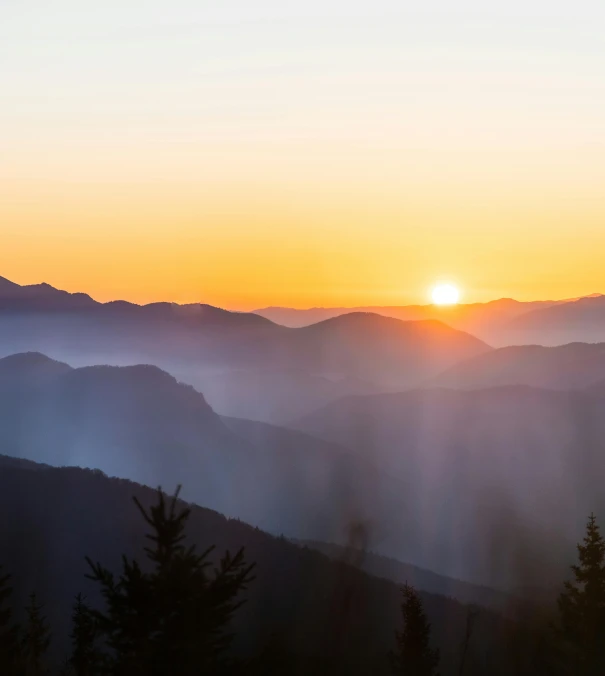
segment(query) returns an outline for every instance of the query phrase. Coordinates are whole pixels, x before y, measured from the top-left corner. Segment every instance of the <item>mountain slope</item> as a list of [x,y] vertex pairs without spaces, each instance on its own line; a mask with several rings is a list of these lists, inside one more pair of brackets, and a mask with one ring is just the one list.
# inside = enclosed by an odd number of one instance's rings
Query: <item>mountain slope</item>
[[55,288],[45,283],[32,285],[22,286],[0,277],[0,312],[60,311],[65,310],[73,311],[90,309],[98,304],[87,294],[79,293],[72,294]]
[[501,348],[472,358],[456,365],[430,382],[431,386],[447,387],[465,389],[487,388],[505,385],[525,385],[542,388],[563,389],[583,389],[605,378],[605,343],[596,344],[573,343],[555,347],[546,347],[535,345]]
[[517,343],[524,343],[533,342],[545,345],[559,345],[572,342],[605,342],[605,295],[595,295],[545,308],[536,309],[511,320],[505,328],[509,340]]
[[461,304],[454,306],[419,305],[397,306],[376,306],[345,308],[311,308],[306,310],[278,307],[272,307],[256,310],[255,313],[279,324],[292,327],[302,327],[345,314],[361,312],[372,313],[407,321],[430,320],[439,320],[454,328],[470,333],[493,345],[502,345],[504,339],[501,332],[508,322],[517,317],[533,310],[550,307],[565,301],[544,301],[522,302],[506,298],[483,303]]
[[191,381],[201,391],[214,410],[220,414],[278,424],[288,422],[341,397],[357,394],[369,394],[380,390],[377,386],[350,376],[338,377],[329,377],[325,375],[310,373],[300,368],[284,369],[269,368],[263,369],[254,369],[222,370],[218,372],[202,372],[193,377],[186,369],[176,373],[182,381]]
[[[0,355],[29,351],[40,352],[77,366],[98,364],[127,365],[149,363],[164,369],[200,389],[209,381],[217,403],[224,404],[229,400],[220,391],[236,389],[235,372],[254,389],[255,372],[279,374],[273,382],[267,376],[259,390],[259,410],[271,411],[270,420],[296,416],[324,403],[340,394],[338,385],[325,387],[320,381],[306,382],[306,400],[283,411],[279,410],[279,398],[302,379],[286,375],[299,371],[309,379],[318,377],[345,384],[343,394],[355,393],[357,380],[379,389],[392,388],[401,389],[433,376],[459,361],[489,349],[487,345],[474,337],[437,322],[402,322],[377,315],[357,313],[300,329],[290,329],[276,324],[256,314],[231,312],[204,304],[184,305],[157,303],[141,306],[121,301],[102,304],[80,294],[69,294],[45,285],[22,287],[7,282],[3,302],[0,295]],[[221,405],[221,413],[232,415],[246,409],[242,398],[231,405]],[[211,386],[223,373],[224,381]]]
[[351,313],[296,330],[298,345],[298,364],[308,362],[320,355],[326,370],[350,373],[361,379],[386,384],[392,387],[404,387],[421,380],[424,374],[439,368],[445,363],[453,364],[463,359],[491,350],[486,344],[470,335],[453,329],[438,321],[428,321],[405,322],[368,313]]
[[586,514],[605,508],[602,489],[605,478],[605,457],[602,450],[605,426],[603,393],[550,391],[518,386],[468,391],[438,389],[418,390],[400,394],[351,397],[333,403],[295,423],[294,427],[351,449],[355,455],[371,461],[394,479],[406,480],[406,495],[416,512],[407,538],[415,543],[414,556],[395,556],[453,576],[498,586],[514,585],[513,576],[555,580],[564,574],[564,554],[579,537]]
[[374,576],[391,580],[396,583],[402,585],[407,583],[418,589],[456,599],[462,602],[496,609],[502,612],[512,611],[515,601],[511,596],[499,591],[436,574],[431,571],[368,551],[322,542],[307,541],[301,543],[319,551],[331,558],[336,560],[347,561]]
[[[283,538],[274,538],[239,521],[229,520],[213,511],[193,505],[187,531],[188,540],[202,550],[215,543],[217,555],[245,546],[248,560],[256,562],[256,578],[246,593],[247,603],[236,613],[236,648],[247,653],[258,650],[275,634],[295,658],[296,674],[317,673],[317,669],[335,659],[345,674],[389,674],[386,652],[392,647],[394,628],[398,626],[400,596],[397,584],[373,577],[340,562],[333,562],[318,552],[293,545]],[[154,492],[143,486],[77,468],[43,469],[39,471],[12,467],[12,460],[0,456],[0,515],[0,531],[5,569],[12,572],[17,606],[23,605],[32,589],[36,591],[53,628],[54,659],[61,660],[67,647],[72,604],[75,594],[82,591],[92,605],[100,604],[97,588],[86,577],[85,554],[117,571],[121,555],[142,557],[146,527],[132,502],[133,494],[146,506],[155,502]],[[432,625],[433,636],[442,651],[442,673],[446,676],[455,675],[459,661],[459,645],[467,608],[453,600],[431,594],[421,594]],[[507,663],[507,634],[513,626],[485,610],[476,630],[476,646],[489,646],[494,662]],[[481,651],[472,649],[468,675],[482,674]],[[6,515],[19,515],[18,521]]]
[[[75,465],[98,468],[107,473],[153,485],[185,485],[184,496],[267,529],[299,537],[343,540],[352,519],[382,522],[391,509],[402,509],[403,499],[398,494],[398,485],[365,460],[351,461],[339,446],[288,430],[243,421],[225,420],[216,415],[201,394],[153,366],[69,368],[35,354],[0,359],[0,447],[14,456],[54,465]],[[16,361],[22,364],[18,376],[2,377]],[[41,379],[40,375],[56,369],[53,377]]]

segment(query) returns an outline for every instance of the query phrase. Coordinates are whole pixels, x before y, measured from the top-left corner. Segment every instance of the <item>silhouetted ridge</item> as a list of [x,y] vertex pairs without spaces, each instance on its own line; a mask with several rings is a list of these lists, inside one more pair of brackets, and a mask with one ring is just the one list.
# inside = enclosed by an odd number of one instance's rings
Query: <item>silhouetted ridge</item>
[[456,365],[431,381],[431,385],[469,389],[473,389],[512,384],[525,384],[537,387],[557,389],[581,389],[605,377],[605,343],[590,344],[577,342],[560,346],[548,347],[537,345],[515,346],[497,349],[487,353],[475,356]]
[[6,294],[10,293],[14,293],[17,289],[21,288],[19,285],[3,277],[0,277],[0,297]]
[[391,580],[399,584],[408,583],[418,589],[457,599],[466,603],[472,603],[487,607],[497,608],[500,612],[513,610],[514,606],[513,597],[503,592],[464,581],[442,576],[425,569],[391,558],[382,556],[370,551],[362,551],[324,542],[307,541],[298,543],[302,546],[308,546],[319,551],[336,560],[350,560],[355,561],[359,568],[372,575]]
[[208,418],[217,419],[202,394],[189,385],[178,382],[173,376],[153,365],[136,365],[123,367],[101,366],[91,366],[71,370],[61,381],[63,392],[70,390],[75,392],[78,397],[93,397],[98,400],[100,406],[114,405],[123,400],[131,410],[135,407],[140,409],[143,415],[145,405],[152,405],[149,414],[164,415],[171,411],[190,412],[194,411]]
[[0,286],[0,311],[4,310],[16,312],[47,311],[72,311],[88,309],[98,304],[91,297],[83,293],[71,293],[57,289],[46,283],[23,286],[2,279]]
[[[214,376],[221,371],[260,371],[268,369],[284,373],[299,370],[314,378],[323,375],[335,383],[350,379],[351,387],[325,387],[317,381],[306,383],[307,398],[298,411],[294,403],[271,411],[273,404],[268,402],[266,419],[288,420],[340,395],[366,390],[403,389],[414,386],[464,359],[490,349],[485,343],[469,334],[452,328],[439,321],[407,322],[370,313],[355,313],[300,329],[289,329],[253,313],[232,312],[205,304],[152,303],[142,306],[120,301],[103,304],[95,302],[87,296],[57,291],[46,285],[38,285],[34,288],[13,286],[6,302],[0,301],[0,353],[38,351],[75,365],[148,363],[156,365],[201,390],[210,373]],[[294,379],[285,376],[261,385],[258,398],[287,396],[293,391]],[[233,407],[223,407],[221,413],[233,415],[245,412],[234,380],[228,376],[226,386],[232,389],[239,400]],[[226,401],[220,394],[220,383],[215,383],[215,400]]]
[[15,384],[18,382],[22,384],[29,380],[30,383],[41,382],[47,379],[62,375],[72,370],[70,366],[62,362],[56,361],[38,352],[31,352],[12,355],[0,359],[0,378],[14,379]]
[[5,311],[21,313],[44,312],[90,313],[94,315],[98,313],[102,316],[117,314],[135,320],[140,319],[182,322],[190,324],[198,323],[209,326],[233,325],[252,326],[264,326],[274,324],[270,320],[253,313],[232,312],[206,304],[190,304],[180,305],[176,303],[158,302],[142,305],[120,300],[101,303],[82,293],[71,293],[57,289],[46,283],[22,286],[0,277],[0,312]]
[[349,459],[345,451],[323,441],[284,429],[243,422],[238,429],[215,414],[202,394],[152,365],[125,367],[96,366],[73,369],[45,383],[43,387],[33,387],[30,378],[0,379],[0,446],[14,455],[55,465],[76,465],[99,468],[105,472],[154,485],[183,484],[186,496],[274,531],[304,537],[314,534],[336,539],[346,532],[350,504],[354,502],[358,511],[376,519],[394,504],[385,496],[396,496],[396,485],[369,463]]
[[[236,615],[233,627],[236,637],[233,654],[254,654],[276,634],[292,657],[292,667],[284,673],[302,676],[312,673],[331,674],[330,660],[352,676],[371,674],[386,676],[389,672],[385,656],[392,643],[399,597],[396,583],[370,576],[343,561],[332,561],[322,553],[298,546],[210,510],[190,504],[191,514],[187,522],[186,545],[196,544],[199,552],[214,544],[217,550],[211,554],[214,564],[219,553],[244,547],[247,560],[254,561],[256,578],[244,595],[246,602]],[[0,511],[20,514],[18,527],[8,519],[0,520],[0,538],[4,544],[3,571],[11,571],[14,607],[21,607],[35,588],[43,602],[53,635],[51,660],[56,663],[64,662],[70,628],[71,603],[80,591],[92,607],[104,607],[96,585],[84,577],[88,571],[84,555],[116,572],[120,569],[122,555],[139,558],[143,547],[150,544],[145,535],[148,529],[131,501],[134,495],[145,508],[158,501],[155,491],[132,482],[110,478],[97,471],[65,468],[36,471],[6,465],[0,456]],[[457,665],[460,629],[468,609],[457,601],[429,593],[420,594],[432,625],[432,630],[446,664]],[[505,658],[499,634],[511,625],[493,613],[485,610],[477,634],[477,646],[488,642],[497,659]],[[265,670],[244,673],[279,673]]]
[[[333,334],[341,332],[358,331],[362,336],[369,334],[382,334],[388,339],[398,340],[402,337],[414,338],[418,337],[428,341],[447,340],[454,342],[467,343],[470,352],[473,347],[480,351],[487,351],[492,349],[482,341],[465,332],[454,329],[442,321],[435,319],[405,321],[368,312],[354,312],[327,319],[299,329],[300,334],[306,336],[323,332],[327,334]],[[423,345],[419,344],[417,348],[422,349]]]
[[559,345],[576,341],[587,342],[605,342],[605,296],[598,294],[593,295],[565,302],[549,307],[536,309],[525,313],[513,319],[507,324],[506,328],[509,339],[517,344],[531,342],[546,345]]
[[140,306],[141,314],[158,319],[177,320],[194,325],[201,324],[208,326],[220,326],[232,324],[243,326],[264,326],[274,323],[269,320],[251,313],[242,313],[229,311],[209,304],[181,304],[161,302]]

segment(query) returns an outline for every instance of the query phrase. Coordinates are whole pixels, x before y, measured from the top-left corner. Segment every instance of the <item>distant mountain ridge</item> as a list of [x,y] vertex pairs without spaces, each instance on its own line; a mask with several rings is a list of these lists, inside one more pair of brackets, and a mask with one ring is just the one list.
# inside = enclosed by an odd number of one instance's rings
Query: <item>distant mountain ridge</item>
[[460,362],[424,385],[461,389],[479,389],[510,385],[527,385],[533,387],[562,390],[575,389],[583,389],[596,384],[605,378],[605,343],[571,343],[560,346],[548,347],[537,345],[514,346],[497,349]]
[[509,328],[511,338],[518,342],[536,342],[546,345],[556,345],[573,342],[605,342],[605,295],[593,295],[552,307],[536,309],[531,312],[518,317],[511,321]]
[[[530,341],[522,329],[526,317],[530,321],[529,315],[547,313],[550,309],[555,316],[557,308],[575,303],[603,299],[602,294],[593,294],[587,297],[560,300],[528,301],[518,301],[507,297],[482,303],[460,304],[453,306],[419,305],[344,307],[298,309],[283,307],[268,307],[256,310],[254,312],[277,323],[291,327],[301,327],[334,317],[357,312],[369,312],[408,321],[435,319],[442,321],[452,327],[472,334],[494,346],[548,341],[548,337],[540,334],[540,340]],[[585,341],[589,339],[576,331],[574,341]],[[557,338],[555,342],[546,342],[543,344],[559,344],[572,341]],[[605,332],[603,332],[601,340],[605,340]]]
[[206,323],[222,323],[234,317],[254,325],[261,325],[270,321],[250,313],[233,312],[206,304],[181,304],[165,302],[155,302],[142,305],[122,300],[116,300],[103,303],[95,300],[86,293],[72,293],[58,289],[45,283],[21,286],[0,276],[0,313],[12,312],[19,313],[42,312],[96,312],[106,317],[113,315],[122,317],[126,314],[135,319],[151,318],[185,322],[189,323],[202,320]]
[[369,312],[408,321],[414,321],[428,319],[438,319],[452,325],[462,322],[472,322],[476,318],[481,321],[481,315],[503,314],[504,319],[508,319],[540,307],[549,307],[563,301],[536,301],[522,302],[507,297],[482,303],[460,304],[453,306],[437,306],[433,304],[414,305],[336,307],[316,307],[305,309],[271,306],[255,310],[254,313],[286,326],[295,327],[305,326],[345,314],[360,312]]
[[[121,301],[99,303],[82,294],[69,294],[46,285],[21,287],[5,280],[0,285],[0,356],[18,352],[40,352],[77,366],[98,364],[127,365],[141,363],[153,364],[200,388],[207,382],[216,402],[227,401],[215,377],[221,372],[225,377],[225,388],[237,396],[236,373],[251,372],[247,382],[259,389],[259,410],[266,410],[266,419],[272,421],[292,418],[339,396],[365,390],[408,387],[490,347],[473,336],[453,329],[440,322],[404,322],[368,313],[355,313],[299,329],[285,328],[253,313],[236,313],[206,305],[183,305],[157,303],[141,306]],[[290,393],[300,385],[306,389],[298,410]],[[240,413],[245,403],[240,400],[219,412],[229,415]],[[255,373],[273,373],[272,378],[255,381]],[[282,397],[290,397],[290,408],[280,409]]]
[[347,314],[368,313],[407,321],[440,320],[455,329],[469,333],[490,344],[498,346],[534,343],[549,345],[558,345],[570,342],[605,342],[605,296],[597,293],[579,298],[523,302],[505,298],[487,302],[449,306],[421,305],[395,306],[373,306],[296,309],[280,307],[268,307],[249,312],[233,312],[202,303],[180,305],[176,303],[158,302],[141,305],[121,300],[100,303],[86,293],[69,293],[44,283],[21,286],[0,276],[0,320],[8,315],[19,315],[35,313],[68,314],[88,314],[107,321],[115,320],[146,323],[150,321],[176,323],[185,327],[211,326],[266,327],[268,322],[290,328],[301,328]]

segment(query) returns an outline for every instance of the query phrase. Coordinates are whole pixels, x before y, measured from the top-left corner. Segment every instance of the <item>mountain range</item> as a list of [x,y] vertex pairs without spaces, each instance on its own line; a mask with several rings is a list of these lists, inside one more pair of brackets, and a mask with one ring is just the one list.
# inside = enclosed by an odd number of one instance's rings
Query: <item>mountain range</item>
[[0,448],[12,456],[56,466],[71,465],[98,468],[106,473],[152,485],[184,485],[184,497],[275,533],[297,538],[346,544],[354,534],[377,553],[405,560],[445,575],[507,589],[535,582],[541,549],[549,553],[540,571],[541,578],[561,579],[585,513],[599,506],[605,467],[599,445],[605,431],[602,415],[605,391],[558,392],[518,386],[466,391],[435,389],[342,398],[292,424],[295,429],[217,415],[198,391],[153,366],[72,368],[37,354],[20,354],[0,360]]
[[351,458],[346,449],[306,434],[253,421],[219,417],[200,393],[153,366],[72,368],[37,354],[18,354],[0,360],[0,446],[6,454],[55,466],[70,465],[97,468],[111,475],[134,480],[153,486],[185,485],[182,496],[269,530],[302,538],[318,537],[346,541],[351,524],[363,521],[382,523],[391,508],[402,511],[405,502],[398,485],[367,460]]
[[205,392],[209,402],[222,414],[279,422],[290,420],[344,395],[406,388],[416,385],[464,359],[490,350],[486,344],[472,336],[434,320],[406,322],[368,313],[354,313],[298,329],[286,328],[252,313],[236,313],[205,305],[181,305],[160,303],[141,306],[124,302],[98,303],[83,294],[69,294],[44,284],[25,287],[0,279],[0,356],[29,351],[40,352],[75,366],[102,364],[118,365],[153,364]]
[[[605,346],[600,344],[530,345],[494,349],[472,335],[431,319],[408,321],[367,313],[353,312],[293,330],[251,313],[234,313],[204,305],[99,303],[82,294],[68,294],[43,284],[25,288],[0,279],[0,353],[18,352],[0,360],[0,447],[9,455],[52,465],[80,465],[150,485],[185,485],[184,497],[270,531],[301,539],[346,544],[353,533],[361,533],[375,553],[408,561],[441,574],[506,589],[535,584],[538,572],[548,580],[560,579],[587,512],[599,510],[605,467],[600,446],[605,427],[601,420],[605,394]],[[583,307],[597,308],[603,301],[597,297],[532,310],[514,320]]]
[[463,361],[426,383],[428,385],[459,389],[471,389],[488,388],[506,385],[525,385],[534,387],[560,390],[581,389],[596,385],[605,379],[605,343],[571,343],[562,346],[548,347],[533,345],[507,347],[494,350]]
[[605,298],[601,293],[581,298],[553,301],[549,300],[522,302],[507,298],[482,303],[464,304],[449,306],[425,305],[391,306],[371,306],[347,308],[321,308],[299,309],[279,307],[270,307],[259,309],[255,313],[285,326],[300,327],[352,312],[368,312],[407,321],[430,320],[439,320],[454,328],[467,332],[494,346],[534,343],[546,345],[558,345],[570,342],[605,342]]

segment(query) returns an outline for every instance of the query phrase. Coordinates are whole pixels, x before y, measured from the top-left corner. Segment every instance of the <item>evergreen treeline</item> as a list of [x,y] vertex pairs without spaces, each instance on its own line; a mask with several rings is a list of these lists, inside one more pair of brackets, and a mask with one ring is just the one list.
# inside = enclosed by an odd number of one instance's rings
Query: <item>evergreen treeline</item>
[[[423,600],[414,588],[406,584],[400,594],[400,626],[393,626],[391,654],[375,655],[356,670],[341,663],[334,647],[339,640],[339,627],[325,634],[322,654],[294,655],[285,637],[276,633],[260,645],[248,646],[246,651],[234,649],[235,620],[246,599],[248,586],[254,584],[255,564],[248,562],[243,548],[232,554],[228,550],[213,564],[214,547],[199,551],[185,539],[191,509],[178,501],[178,492],[170,498],[158,489],[155,503],[146,508],[136,496],[133,500],[148,529],[148,544],[141,558],[123,557],[117,573],[102,563],[88,559],[89,577],[99,592],[94,603],[79,593],[73,603],[70,655],[60,667],[49,655],[52,636],[42,600],[33,591],[17,623],[12,593],[13,576],[0,567],[0,674],[11,676],[39,676],[50,673],[65,676],[158,676],[166,674],[233,676],[241,674],[334,674],[389,673],[404,676],[430,676],[490,674],[583,675],[605,673],[605,544],[594,515],[589,516],[584,540],[578,546],[578,563],[572,567],[572,578],[564,584],[555,614],[529,617],[508,625],[508,631],[496,639],[505,642],[507,659],[496,655],[493,643],[476,634],[486,614],[469,607],[465,625],[460,627],[460,648],[456,657],[443,658],[425,611]],[[358,609],[351,601],[349,572],[346,566],[333,590],[333,603],[345,607],[349,622],[356,622]]]

